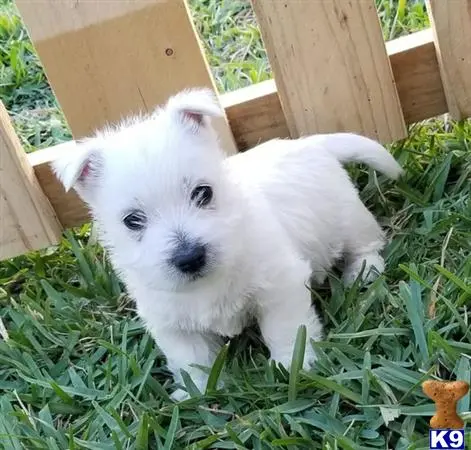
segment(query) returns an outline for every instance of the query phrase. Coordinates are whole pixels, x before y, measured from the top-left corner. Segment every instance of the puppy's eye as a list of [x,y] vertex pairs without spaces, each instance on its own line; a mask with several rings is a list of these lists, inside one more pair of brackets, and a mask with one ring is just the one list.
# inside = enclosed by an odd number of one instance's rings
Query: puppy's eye
[[191,196],[191,200],[195,203],[198,208],[202,208],[208,206],[212,200],[213,196],[213,191],[210,185],[199,185],[192,191]]
[[123,220],[124,225],[129,229],[133,231],[141,231],[145,227],[147,220],[146,216],[143,211],[135,210],[125,216]]

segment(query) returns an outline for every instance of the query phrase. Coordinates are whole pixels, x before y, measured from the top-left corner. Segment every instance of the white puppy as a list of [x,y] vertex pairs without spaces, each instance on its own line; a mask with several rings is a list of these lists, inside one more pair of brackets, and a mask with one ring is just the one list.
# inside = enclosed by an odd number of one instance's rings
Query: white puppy
[[[211,92],[203,89],[183,92],[171,98],[165,106],[148,117],[135,119],[78,144],[78,149],[54,164],[55,172],[67,190],[73,187],[89,206],[103,243],[137,304],[138,312],[164,354],[177,381],[181,382],[181,369],[188,372],[199,389],[205,390],[207,375],[195,365],[210,367],[220,346],[219,336],[235,336],[255,317],[273,359],[289,367],[298,326],[304,324],[312,340],[321,338],[321,324],[311,304],[311,295],[306,285],[312,274],[317,281],[322,281],[333,264],[343,255],[346,261],[345,278],[350,283],[359,275],[365,263],[367,277],[383,270],[384,263],[379,253],[384,244],[382,230],[362,202],[341,163],[349,161],[364,162],[394,179],[401,175],[401,168],[382,145],[363,137],[344,133],[312,136],[296,140],[273,140],[242,154],[225,158],[210,123],[210,117],[223,114]],[[305,366],[314,361],[315,355],[309,342],[306,348]],[[173,398],[184,398],[187,393],[178,389]]]

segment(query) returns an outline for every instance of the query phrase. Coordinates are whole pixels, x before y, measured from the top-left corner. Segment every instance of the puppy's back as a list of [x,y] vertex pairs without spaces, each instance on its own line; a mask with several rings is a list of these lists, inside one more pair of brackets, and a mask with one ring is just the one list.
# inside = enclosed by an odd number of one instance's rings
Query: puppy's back
[[293,140],[276,140],[270,141],[244,153],[227,158],[225,165],[229,175],[248,196],[256,196],[269,204],[272,217],[265,220],[277,220],[286,231],[296,247],[304,257],[310,258],[315,252],[325,266],[331,265],[333,260],[339,257],[343,250],[341,242],[346,233],[345,229],[348,225],[348,218],[361,203],[347,173],[334,155],[329,154],[328,150],[320,145],[312,145],[312,141],[308,138]]

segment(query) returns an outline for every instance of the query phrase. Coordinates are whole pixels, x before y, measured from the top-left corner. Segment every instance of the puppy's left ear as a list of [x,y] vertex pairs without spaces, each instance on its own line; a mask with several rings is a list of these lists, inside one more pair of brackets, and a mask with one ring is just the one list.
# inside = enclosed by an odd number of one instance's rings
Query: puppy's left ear
[[165,107],[165,111],[173,115],[175,119],[184,125],[190,126],[193,132],[197,132],[202,128],[206,128],[210,126],[210,117],[222,117],[224,113],[217,100],[216,96],[211,89],[203,88],[182,91],[169,99]]
[[95,139],[91,139],[74,144],[74,148],[64,151],[64,155],[60,157],[51,164],[53,172],[63,185],[66,191],[68,191],[74,188],[82,199],[88,204],[101,178],[103,170],[103,156],[102,151]]

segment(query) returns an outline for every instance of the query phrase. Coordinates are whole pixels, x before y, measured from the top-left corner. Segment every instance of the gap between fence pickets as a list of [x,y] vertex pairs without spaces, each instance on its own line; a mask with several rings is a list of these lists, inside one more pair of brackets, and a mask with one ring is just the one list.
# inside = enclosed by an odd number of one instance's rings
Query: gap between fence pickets
[[[430,28],[386,43],[388,53],[406,123],[410,124],[446,113],[448,109],[446,102],[435,51],[433,36]],[[276,88],[275,80],[269,80],[219,96],[225,110],[239,150],[244,151],[268,139],[288,137],[289,133]],[[74,192],[65,193],[62,187],[50,169],[50,162],[57,158],[64,151],[73,151],[76,142],[72,141],[67,143],[34,152],[29,157],[41,186],[54,208],[63,226],[67,228],[80,225],[88,220],[87,210]]]

